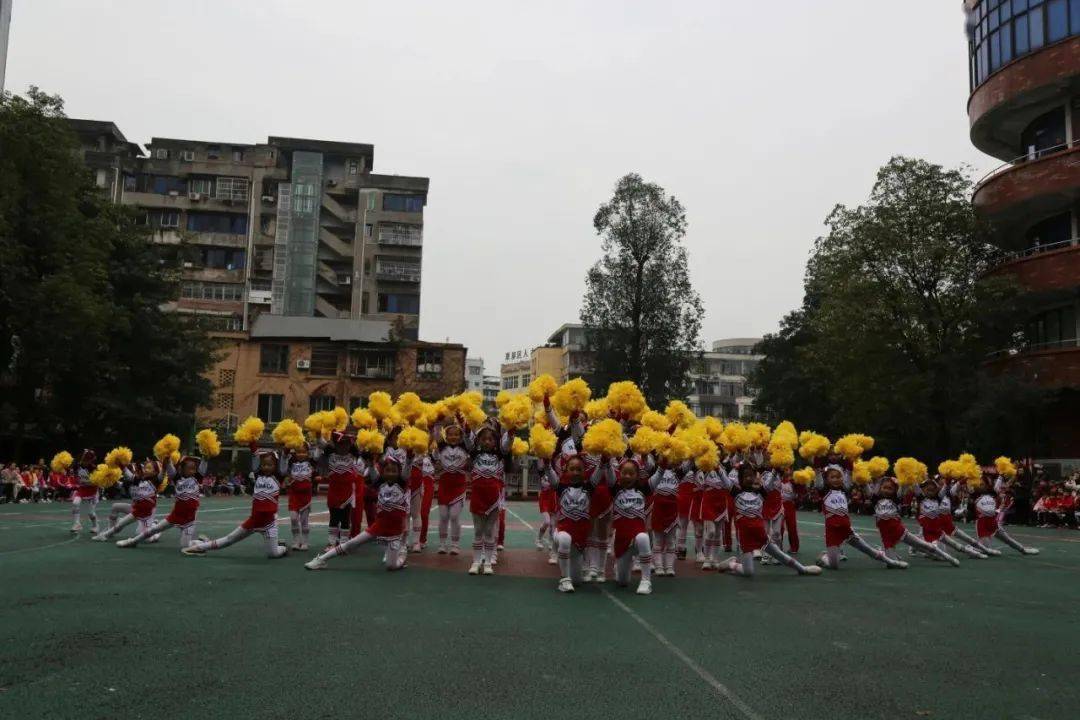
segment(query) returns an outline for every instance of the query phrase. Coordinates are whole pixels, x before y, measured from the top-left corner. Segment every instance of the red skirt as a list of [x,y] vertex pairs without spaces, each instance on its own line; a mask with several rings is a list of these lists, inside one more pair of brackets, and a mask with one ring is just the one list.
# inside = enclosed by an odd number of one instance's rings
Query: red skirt
[[981,516],[976,519],[977,538],[991,538],[999,528],[998,520],[996,516],[984,517]]
[[276,511],[257,511],[253,510],[249,517],[242,522],[241,527],[248,530],[262,530],[276,523]]
[[677,493],[677,516],[681,519],[691,517],[693,498],[696,486],[692,483],[679,483]]
[[478,478],[473,480],[469,498],[469,509],[471,513],[482,515],[489,514],[498,508],[501,500],[501,484],[493,478]]
[[883,547],[890,550],[896,546],[907,531],[902,521],[898,518],[890,518],[875,521],[882,540]]
[[539,491],[538,502],[539,512],[553,514],[558,510],[558,500],[556,491],[551,488]]
[[951,536],[956,532],[956,529],[953,518],[951,514],[944,514],[939,516],[939,520],[941,529],[944,534]]
[[199,499],[187,500],[177,499],[166,519],[167,522],[175,526],[186,527],[195,522],[199,504]]
[[375,520],[367,529],[368,533],[377,537],[389,539],[399,537],[405,532],[406,526],[406,517],[404,512],[398,511],[380,511],[376,511]]
[[665,495],[653,494],[653,507],[651,515],[651,529],[656,532],[666,533],[676,526],[678,516],[677,497],[673,495]]
[[337,509],[350,506],[354,503],[355,489],[356,491],[355,478],[350,475],[344,475],[340,476],[331,476],[328,481],[327,502],[328,508]]
[[940,539],[943,533],[941,521],[941,517],[932,518],[919,516],[917,520],[923,531],[923,539],[929,542],[935,542]]
[[450,505],[464,500],[466,492],[466,478],[464,474],[456,473],[448,473],[440,476],[438,480],[437,500],[438,504],[443,506]]
[[557,532],[565,532],[570,535],[572,545],[581,550],[585,548],[592,524],[590,519],[574,520],[563,518],[558,521],[557,526]]
[[312,500],[312,485],[310,481],[302,481],[291,484],[288,489],[288,510],[291,512],[298,512],[310,507]]
[[844,543],[853,533],[850,517],[838,515],[826,515],[825,520],[825,543],[826,547],[838,547]]
[[777,489],[768,493],[764,499],[762,512],[764,519],[771,520],[777,517],[784,509],[783,504],[782,495]]
[[601,484],[596,487],[591,495],[590,502],[590,519],[595,519],[603,517],[610,513],[612,505],[612,498],[608,484]]
[[731,494],[726,490],[711,488],[706,488],[702,494],[701,509],[701,514],[702,520],[706,521],[719,522],[728,512],[728,501]]
[[75,494],[82,499],[93,498],[97,497],[98,493],[98,488],[95,486],[80,485],[75,488]]
[[763,519],[756,517],[737,516],[735,520],[735,528],[739,546],[743,553],[759,550],[768,544],[768,540]]
[[132,515],[138,519],[145,519],[150,517],[154,514],[156,507],[156,497],[151,499],[137,500],[132,505]]
[[616,517],[613,521],[614,532],[614,552],[616,557],[622,557],[634,542],[637,535],[646,532],[646,528],[644,520],[639,518]]
[[703,502],[704,490],[699,487],[695,489],[692,498],[690,512],[690,519],[695,522],[703,522]]

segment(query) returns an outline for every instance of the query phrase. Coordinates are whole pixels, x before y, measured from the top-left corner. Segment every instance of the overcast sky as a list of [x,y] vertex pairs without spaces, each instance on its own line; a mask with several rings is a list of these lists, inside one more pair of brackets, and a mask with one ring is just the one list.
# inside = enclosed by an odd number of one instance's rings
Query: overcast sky
[[425,227],[421,339],[461,341],[496,374],[504,352],[540,345],[556,327],[578,319],[586,271],[600,253],[591,218],[621,175],[634,171],[666,188],[686,205],[691,276],[704,304],[703,340],[770,333],[802,297],[802,274],[810,247],[834,204],[864,201],[877,168],[895,154],[918,156],[949,166],[967,163],[980,171],[994,165],[968,142],[966,46],[960,0],[764,0],[517,2],[435,1],[15,0],[6,89],[21,93],[31,83],[64,97],[69,116],[113,121],[136,143],[158,136],[254,143],[279,135],[374,143],[376,172],[431,177]]

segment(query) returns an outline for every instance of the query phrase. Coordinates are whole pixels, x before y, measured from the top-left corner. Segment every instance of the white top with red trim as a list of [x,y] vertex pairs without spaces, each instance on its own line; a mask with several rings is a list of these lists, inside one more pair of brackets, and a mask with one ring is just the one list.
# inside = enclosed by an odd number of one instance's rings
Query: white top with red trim
[[741,491],[736,494],[734,500],[735,508],[737,517],[758,518],[763,518],[763,499],[760,493],[749,491]]
[[180,477],[175,480],[175,499],[184,501],[199,500],[200,496],[198,479],[192,475],[188,477]]
[[977,514],[981,517],[996,517],[998,510],[998,505],[997,498],[993,495],[988,493],[984,493],[977,498],[975,502],[975,509]]
[[434,451],[434,462],[435,470],[439,475],[446,474],[464,474],[468,469],[470,461],[470,454],[463,445],[443,445]]
[[280,487],[278,479],[275,475],[258,474],[255,479],[252,497],[252,512],[277,512]]
[[874,507],[875,519],[879,521],[883,520],[900,519],[899,507],[893,498],[879,497],[876,501]]

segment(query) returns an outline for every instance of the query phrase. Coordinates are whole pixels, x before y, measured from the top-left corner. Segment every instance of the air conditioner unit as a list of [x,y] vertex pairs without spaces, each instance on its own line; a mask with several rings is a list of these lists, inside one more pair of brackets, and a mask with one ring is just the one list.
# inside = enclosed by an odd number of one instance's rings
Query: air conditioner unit
[[191,262],[185,262],[184,261],[183,266],[185,269],[189,269],[193,268],[193,263]]
[[194,161],[194,151],[182,151],[182,160],[189,162]]
[[180,192],[175,190],[171,190],[167,193],[172,197],[178,197],[180,193],[178,193]]
[[339,284],[344,285],[351,285],[352,275],[344,275],[338,277]]
[[302,370],[309,370],[311,365],[310,360],[306,359],[298,359],[296,363],[297,369]]
[[197,192],[189,192],[189,200],[193,202],[198,202],[201,198],[201,193]]
[[337,183],[337,181],[333,179],[328,179],[325,184],[329,187],[336,187]]
[[273,204],[275,201],[275,196],[271,195],[263,195],[262,197],[262,201],[269,204]]

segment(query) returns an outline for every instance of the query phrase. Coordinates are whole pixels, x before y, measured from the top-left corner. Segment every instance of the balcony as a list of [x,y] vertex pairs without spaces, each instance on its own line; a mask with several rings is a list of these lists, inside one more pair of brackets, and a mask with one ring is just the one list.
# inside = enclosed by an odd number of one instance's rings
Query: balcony
[[386,245],[417,247],[422,247],[422,226],[400,225],[394,226],[380,226],[378,233],[378,243]]
[[421,270],[420,265],[416,264],[377,260],[375,272],[378,279],[389,280],[398,282],[419,283],[421,279]]
[[1072,143],[1046,149],[1035,154],[1022,156],[993,170],[980,180],[973,193],[973,204],[982,216],[992,221],[999,235],[1019,234],[1024,223],[1036,218],[1067,210],[1080,199],[1080,140]]
[[988,358],[986,364],[993,371],[1003,372],[1018,376],[1046,388],[1080,388],[1080,340],[1074,338],[1031,346],[1021,350],[1012,349],[999,351]]
[[1011,254],[1005,261],[990,271],[989,275],[1012,275],[1022,287],[1035,291],[1069,290],[1080,286],[1080,237],[1031,248]]

